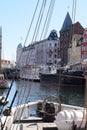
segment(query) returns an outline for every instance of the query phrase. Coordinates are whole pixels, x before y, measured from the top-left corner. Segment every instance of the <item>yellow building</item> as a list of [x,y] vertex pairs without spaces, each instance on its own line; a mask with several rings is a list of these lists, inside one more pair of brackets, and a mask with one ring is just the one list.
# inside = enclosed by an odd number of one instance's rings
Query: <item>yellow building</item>
[[70,48],[68,50],[68,65],[70,65],[76,68],[76,69],[80,69],[81,67],[81,46],[83,42],[83,40],[82,35],[76,34],[74,34],[72,39],[72,43]]

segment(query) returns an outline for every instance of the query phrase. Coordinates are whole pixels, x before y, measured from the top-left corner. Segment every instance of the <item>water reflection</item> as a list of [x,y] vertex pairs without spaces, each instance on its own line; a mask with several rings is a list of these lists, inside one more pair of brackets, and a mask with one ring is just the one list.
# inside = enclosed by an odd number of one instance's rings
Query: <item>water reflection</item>
[[[61,100],[62,103],[64,103],[80,106],[84,106],[84,89],[81,87],[69,87],[71,86],[67,87],[60,87],[59,89],[58,85],[54,86],[44,86],[39,83],[32,82],[26,81],[22,81],[21,83],[18,81],[14,81],[13,85],[8,98],[9,102],[8,106],[9,105],[10,105],[12,101],[15,91],[18,90],[18,94],[13,105],[14,106],[18,105],[19,104],[23,104],[25,102],[32,101],[41,100],[48,96],[52,95],[59,96]],[[0,90],[0,95],[6,95],[8,91],[8,89],[6,90]],[[12,81],[9,81],[9,83],[10,85]]]

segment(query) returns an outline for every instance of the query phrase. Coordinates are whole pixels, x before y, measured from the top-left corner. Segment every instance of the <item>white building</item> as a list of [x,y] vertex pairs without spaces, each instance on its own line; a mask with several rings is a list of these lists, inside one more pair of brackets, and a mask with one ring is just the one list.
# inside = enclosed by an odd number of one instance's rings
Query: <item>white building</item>
[[50,33],[50,34],[47,39],[45,39],[41,41],[36,42],[33,44],[26,47],[24,47],[22,48],[21,44],[18,45],[16,53],[16,60],[17,66],[22,67],[33,64],[42,65],[52,64],[54,65],[58,64],[58,62],[60,58],[59,49],[60,51],[60,44],[59,39],[57,35],[57,32],[54,30],[53,29]]

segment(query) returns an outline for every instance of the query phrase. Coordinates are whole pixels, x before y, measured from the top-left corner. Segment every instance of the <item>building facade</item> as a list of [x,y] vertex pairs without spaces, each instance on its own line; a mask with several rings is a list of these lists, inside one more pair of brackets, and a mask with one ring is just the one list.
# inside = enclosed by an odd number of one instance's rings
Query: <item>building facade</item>
[[87,29],[85,29],[83,35],[83,44],[81,48],[81,53],[82,61],[86,59],[87,59]]
[[84,31],[83,36],[83,45],[81,47],[81,53],[82,63],[82,67],[83,69],[87,69],[87,27]]
[[35,64],[40,65],[50,65],[48,64],[57,65],[59,63],[60,59],[60,52],[59,54],[60,50],[59,52],[60,48],[60,44],[58,36],[56,30],[52,30],[49,35],[48,38],[30,45],[26,47],[19,47],[19,44],[16,52],[17,54],[16,53],[16,58],[17,66],[19,67],[23,67],[29,65]]
[[69,65],[76,69],[81,69],[82,66],[81,61],[82,61],[81,56],[81,46],[83,43],[83,35],[75,34],[74,33],[72,40],[72,45],[68,50],[68,65]]
[[78,34],[82,35],[84,31],[84,29],[79,22],[77,22],[73,24],[72,25],[72,21],[69,14],[68,12],[65,18],[64,22],[60,31],[60,52],[61,62],[62,60],[61,64],[62,66],[67,65],[68,61],[68,48],[72,46],[72,38],[74,34]]

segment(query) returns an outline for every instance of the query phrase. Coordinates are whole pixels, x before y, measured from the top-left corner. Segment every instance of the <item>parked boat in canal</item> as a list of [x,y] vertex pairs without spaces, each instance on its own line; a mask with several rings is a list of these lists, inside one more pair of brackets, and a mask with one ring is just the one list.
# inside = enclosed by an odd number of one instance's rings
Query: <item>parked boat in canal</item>
[[0,74],[0,89],[5,89],[9,88],[8,81],[5,79],[3,74]]
[[3,74],[5,75],[5,78],[10,79],[19,79],[20,77],[20,70],[15,68],[6,68],[3,70]]
[[39,82],[40,80],[39,74],[40,70],[40,66],[36,65],[26,65],[28,66],[24,66],[20,71],[20,79],[29,80],[30,81]]
[[56,73],[51,73],[53,74],[49,73],[40,73],[40,81],[42,85],[46,86],[47,85],[51,85],[49,84],[54,85],[58,85],[60,83],[61,86],[69,86],[70,85],[74,87],[75,85],[75,87],[80,85],[81,86],[85,86],[85,82],[84,71],[82,70],[76,70],[70,69],[58,68]]

